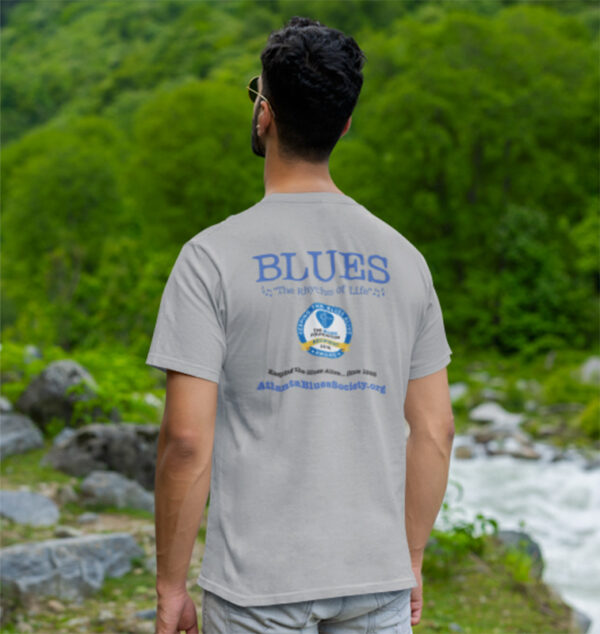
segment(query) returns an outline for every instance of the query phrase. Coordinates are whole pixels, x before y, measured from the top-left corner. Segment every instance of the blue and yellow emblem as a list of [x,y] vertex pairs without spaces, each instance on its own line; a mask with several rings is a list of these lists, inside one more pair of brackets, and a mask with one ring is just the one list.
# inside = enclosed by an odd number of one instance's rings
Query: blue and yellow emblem
[[348,350],[352,334],[352,326],[351,321],[347,314],[342,308],[321,303],[313,303],[300,317],[297,324],[297,332],[302,348],[315,356],[334,358],[340,357]]

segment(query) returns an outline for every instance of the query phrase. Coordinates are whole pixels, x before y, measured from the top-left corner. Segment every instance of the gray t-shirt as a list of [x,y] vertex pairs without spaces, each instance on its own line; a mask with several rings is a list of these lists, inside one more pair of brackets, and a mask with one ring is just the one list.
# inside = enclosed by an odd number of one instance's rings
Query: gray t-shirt
[[446,338],[441,309],[426,260],[407,239],[352,198],[336,192],[271,193],[251,207],[201,231],[183,245],[165,286],[146,364],[215,381],[219,384],[205,553],[197,581],[198,585],[238,605],[263,605],[403,589],[418,585],[412,570],[405,529],[405,438],[404,404],[408,382],[446,367],[452,352]]

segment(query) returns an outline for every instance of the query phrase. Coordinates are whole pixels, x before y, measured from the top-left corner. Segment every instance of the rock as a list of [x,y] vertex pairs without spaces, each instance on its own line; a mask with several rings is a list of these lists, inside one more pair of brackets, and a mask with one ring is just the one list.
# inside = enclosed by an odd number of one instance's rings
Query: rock
[[579,632],[582,634],[586,634],[589,630],[592,624],[591,618],[581,611],[575,608],[571,607],[571,621],[575,632]]
[[115,618],[115,614],[111,610],[103,609],[99,611],[97,618],[100,622],[107,621],[111,620]]
[[512,436],[509,436],[500,440],[496,439],[489,441],[486,445],[486,452],[490,455],[509,455],[516,458],[531,459],[540,459],[542,455],[529,445],[521,442]]
[[74,503],[78,501],[78,497],[73,486],[69,484],[63,484],[58,487],[55,497],[55,500],[62,505],[69,503]]
[[43,358],[42,352],[35,346],[31,344],[27,344],[24,349],[23,360],[24,358],[25,363],[29,363],[34,360]]
[[483,402],[469,412],[469,417],[473,420],[477,421],[490,422],[494,423],[494,426],[499,428],[514,429],[524,420],[524,415],[508,412],[498,404],[493,402]]
[[491,456],[500,455],[505,455],[505,452],[503,448],[502,443],[497,440],[491,440],[485,444],[485,448],[486,454]]
[[505,436],[508,432],[495,429],[492,425],[488,424],[488,425],[482,428],[476,429],[471,430],[470,432],[475,442],[480,443],[487,443],[500,437]]
[[535,400],[531,399],[530,399],[526,401],[525,400],[524,406],[525,410],[529,412],[532,412],[536,410],[538,406],[538,404]]
[[454,452],[454,456],[459,459],[468,459],[473,458],[473,451],[471,447],[467,445],[460,445],[455,448]]
[[556,447],[555,452],[550,461],[551,462],[556,462],[566,460],[570,459],[565,449],[563,448],[557,448]]
[[516,440],[521,444],[532,445],[533,441],[531,435],[519,428],[511,432],[511,437]]
[[501,392],[492,388],[484,388],[481,392],[481,397],[488,400],[502,400],[505,395]]
[[159,426],[152,424],[114,423],[94,423],[76,430],[75,434],[64,443],[49,450],[42,460],[42,464],[49,464],[55,468],[78,477],[86,476],[93,471],[98,470],[115,471],[137,482],[146,489],[152,491],[154,486],[156,455],[159,430]]
[[101,588],[105,577],[119,577],[131,570],[131,558],[141,557],[144,553],[131,534],[123,533],[88,535],[65,539],[55,539],[15,545],[0,549],[0,580],[3,590],[25,602],[34,597],[51,595],[55,598],[70,600],[91,596]]
[[521,531],[509,530],[499,530],[496,536],[505,546],[514,548],[529,555],[532,560],[531,572],[537,579],[541,579],[544,567],[544,563],[540,547],[527,533]]
[[92,523],[98,521],[99,517],[100,516],[96,513],[92,512],[85,512],[77,517],[77,522],[83,524]]
[[549,595],[554,602],[564,603],[564,600],[560,592],[557,587],[548,582],[545,582],[545,586],[547,590]]
[[145,610],[141,610],[137,612],[136,612],[135,616],[140,619],[155,619],[156,617],[156,609],[147,609]]
[[[96,396],[97,386],[92,376],[78,363],[72,360],[65,359],[50,363],[28,386],[18,399],[17,408],[27,414],[44,428],[51,418],[56,417],[69,423],[72,417],[75,403],[88,400]],[[80,393],[67,393],[67,390],[75,386],[79,386]]]
[[42,433],[32,421],[25,415],[15,412],[2,412],[0,415],[0,458],[10,455],[23,453],[35,449],[44,448],[44,439]]
[[22,524],[26,524],[34,526],[47,526],[55,524],[58,521],[60,513],[58,508],[54,502],[48,498],[40,494],[28,491],[18,491],[0,490],[0,515]]
[[61,602],[55,599],[50,599],[47,603],[48,608],[52,611],[58,613],[64,612],[66,608],[65,607]]
[[478,427],[470,428],[467,433],[472,437],[475,442],[480,443],[487,443],[493,440],[502,440],[507,439],[511,446],[515,447],[515,443],[531,445],[531,436],[519,428],[512,430],[504,427],[500,427],[489,423],[483,427]]
[[115,506],[119,508],[136,508],[146,510],[154,513],[154,496],[135,481],[129,479],[114,471],[104,471],[98,470],[90,473],[81,484],[81,498],[83,504],[96,504],[106,506]]
[[451,631],[462,632],[464,631],[462,627],[458,624],[453,622],[448,625],[448,626]]
[[507,453],[518,452],[522,445],[517,439],[512,436],[509,436],[503,439],[502,446],[503,450]]
[[537,436],[542,437],[555,436],[560,434],[561,430],[560,425],[556,424],[549,424],[547,423],[540,426],[537,430]]
[[453,403],[457,401],[467,394],[468,390],[467,384],[463,382],[454,383],[449,385],[449,387],[451,402]]
[[0,412],[8,412],[13,410],[12,404],[10,402],[6,397],[2,396],[0,396]]
[[600,380],[600,356],[591,356],[583,364],[580,369],[580,376],[582,381],[587,383],[590,382],[595,382]]
[[600,467],[600,456],[596,456],[596,457],[587,458],[585,464],[583,468],[585,470],[592,470],[599,469]]
[[532,447],[525,445],[519,443],[517,447],[513,449],[508,450],[509,455],[521,459],[527,459],[538,460],[541,458],[541,454],[539,453]]
[[78,537],[84,534],[82,531],[77,529],[73,527],[61,525],[57,526],[54,532],[54,536],[58,538],[65,538]]
[[76,432],[76,429],[69,427],[65,427],[53,438],[53,446],[60,446],[66,444],[67,440],[73,436]]

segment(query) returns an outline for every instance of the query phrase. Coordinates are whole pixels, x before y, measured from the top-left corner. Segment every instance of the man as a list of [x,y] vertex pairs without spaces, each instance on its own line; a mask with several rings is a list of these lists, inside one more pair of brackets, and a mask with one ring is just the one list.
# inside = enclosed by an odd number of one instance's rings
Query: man
[[[203,587],[202,631],[208,634],[236,632],[411,632],[422,610],[421,565],[425,546],[445,493],[454,427],[446,370],[452,352],[446,338],[440,305],[425,258],[407,239],[338,188],[329,174],[328,158],[338,139],[347,132],[362,84],[363,53],[352,38],[310,19],[293,17],[285,27],[271,33],[261,56],[262,74],[248,85],[253,100],[252,151],[264,159],[265,196],[256,204],[198,233],[183,245],[164,289],[147,363],[167,372],[166,405],[159,438],[156,478],[157,633],[198,632],[196,609],[186,589],[187,570],[210,489],[206,544],[197,584]],[[408,439],[403,414],[411,428]]]

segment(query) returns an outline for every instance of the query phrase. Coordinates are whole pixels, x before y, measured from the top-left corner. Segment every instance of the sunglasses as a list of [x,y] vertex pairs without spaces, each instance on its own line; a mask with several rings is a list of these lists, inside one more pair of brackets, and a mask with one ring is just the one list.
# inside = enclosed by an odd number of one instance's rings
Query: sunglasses
[[246,88],[250,99],[254,103],[256,100],[257,96],[260,97],[266,101],[271,111],[274,118],[275,118],[275,114],[271,105],[267,99],[258,90],[258,84],[259,76],[253,76],[250,80]]

